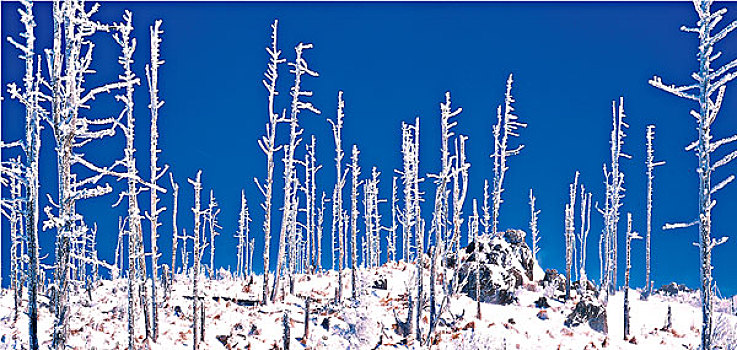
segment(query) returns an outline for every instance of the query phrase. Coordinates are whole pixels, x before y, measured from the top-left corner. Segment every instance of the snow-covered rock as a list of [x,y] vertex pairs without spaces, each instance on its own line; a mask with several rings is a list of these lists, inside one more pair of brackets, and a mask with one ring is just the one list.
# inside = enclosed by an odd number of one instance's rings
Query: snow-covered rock
[[[480,263],[480,300],[484,302],[490,302],[502,304],[509,304],[516,301],[515,290],[526,283],[531,283],[534,279],[534,270],[536,265],[530,249],[524,241],[525,232],[520,230],[507,230],[503,235],[490,238],[484,237],[479,239],[479,246],[478,259]],[[467,276],[461,290],[472,299],[476,299],[476,244],[472,242],[460,252],[461,276]]]
[[566,318],[564,325],[571,327],[575,327],[583,324],[587,324],[594,330],[606,334],[608,333],[607,316],[606,309],[598,299],[588,296],[580,300],[570,314]]

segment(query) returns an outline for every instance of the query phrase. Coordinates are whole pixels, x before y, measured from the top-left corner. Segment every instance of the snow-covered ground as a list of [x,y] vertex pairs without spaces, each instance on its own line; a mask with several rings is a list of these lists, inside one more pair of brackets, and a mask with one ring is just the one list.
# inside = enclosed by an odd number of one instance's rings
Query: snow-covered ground
[[[357,302],[346,300],[339,306],[333,305],[337,274],[333,271],[316,275],[301,275],[297,278],[294,296],[286,295],[282,301],[264,306],[251,306],[248,301],[257,300],[262,290],[259,278],[244,281],[231,279],[227,273],[220,279],[204,282],[204,303],[206,311],[204,349],[266,349],[281,348],[283,344],[283,316],[287,312],[290,327],[291,349],[340,349],[425,348],[411,337],[407,339],[398,334],[397,319],[405,320],[408,307],[407,292],[415,266],[391,263],[380,268],[360,271],[361,292]],[[510,305],[482,303],[482,319],[476,319],[476,302],[464,295],[451,298],[449,312],[444,313],[431,342],[431,347],[441,349],[673,349],[698,349],[701,314],[696,293],[682,293],[677,296],[653,295],[646,301],[640,300],[639,292],[631,290],[631,341],[623,341],[623,291],[611,297],[607,306],[608,336],[594,330],[587,324],[566,328],[564,321],[575,305],[575,299],[566,303],[551,297],[538,283],[527,283],[517,290],[517,302]],[[91,291],[91,297],[83,290],[73,296],[74,303],[69,330],[69,346],[80,349],[123,349],[127,347],[127,315],[126,280],[101,281],[99,287]],[[149,344],[151,349],[192,348],[191,313],[191,288],[182,275],[177,278],[170,297],[164,301],[160,311],[160,336],[157,344]],[[0,348],[17,348],[27,340],[27,317],[21,314],[13,323],[12,292],[3,289],[0,301]],[[41,343],[46,347],[50,346],[51,315],[48,308],[48,299],[42,295],[39,322]],[[718,312],[716,322],[717,336],[729,331],[734,342],[737,317]],[[308,339],[304,339],[304,299],[311,296]],[[545,310],[535,307],[535,301],[547,294],[549,306]],[[672,308],[672,328],[664,331],[668,306]],[[344,295],[350,298],[350,273],[346,269]],[[428,309],[422,313],[422,333],[427,336]],[[374,281],[387,280],[387,290],[373,288]],[[139,321],[137,333],[142,343],[145,332]],[[547,319],[541,319],[541,312],[546,314]]]

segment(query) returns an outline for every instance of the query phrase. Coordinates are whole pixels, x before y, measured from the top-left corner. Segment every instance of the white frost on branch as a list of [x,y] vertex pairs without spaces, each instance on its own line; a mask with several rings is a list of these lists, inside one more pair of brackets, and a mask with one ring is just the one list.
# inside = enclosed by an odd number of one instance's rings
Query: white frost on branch
[[519,137],[516,131],[520,128],[524,128],[528,125],[518,121],[518,116],[513,114],[514,110],[513,104],[515,101],[511,93],[513,80],[513,75],[510,74],[507,81],[504,105],[503,110],[501,104],[497,109],[497,124],[493,127],[494,143],[494,150],[491,156],[494,160],[494,175],[492,193],[492,215],[491,222],[493,235],[497,235],[500,205],[503,201],[501,196],[503,191],[503,184],[507,169],[507,157],[510,156],[518,155],[525,146],[521,144],[515,148],[510,148],[509,143],[509,137]]

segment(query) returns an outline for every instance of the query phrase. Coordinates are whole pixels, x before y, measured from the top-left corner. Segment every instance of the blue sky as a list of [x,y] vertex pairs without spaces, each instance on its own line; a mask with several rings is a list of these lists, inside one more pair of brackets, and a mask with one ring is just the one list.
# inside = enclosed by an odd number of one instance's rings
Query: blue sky
[[[279,18],[279,45],[288,61],[294,59],[294,46],[301,41],[315,44],[304,56],[321,77],[304,79],[303,88],[314,91],[313,102],[323,115],[301,114],[305,134],[317,136],[318,160],[325,166],[318,175],[319,191],[332,191],[334,146],[327,118],[334,118],[338,90],[344,90],[345,107],[344,146],[359,145],[364,175],[375,165],[381,173],[380,197],[390,196],[392,170],[400,168],[400,124],[421,117],[421,174],[437,172],[439,165],[439,104],[450,90],[454,106],[463,108],[455,132],[469,136],[467,148],[471,168],[467,212],[472,198],[481,199],[484,179],[491,178],[491,127],[495,122],[495,107],[502,102],[507,74],[513,73],[517,113],[528,126],[515,141],[527,145],[521,155],[510,158],[499,227],[528,229],[528,190],[534,188],[540,210],[541,264],[546,268],[564,268],[564,208],[575,170],[581,171],[581,181],[594,193],[593,201],[604,202],[602,164],[608,161],[612,101],[623,95],[629,127],[624,150],[634,158],[622,162],[627,191],[622,212],[633,212],[635,230],[645,232],[645,126],[656,123],[656,157],[668,164],[656,169],[653,223],[653,277],[657,285],[675,281],[697,287],[699,271],[696,228],[664,232],[659,228],[666,222],[693,220],[697,212],[696,157],[682,149],[696,137],[695,122],[687,113],[695,105],[649,86],[646,81],[657,73],[667,82],[688,83],[695,64],[697,37],[679,31],[679,26],[696,21],[691,3],[242,3],[232,2],[192,3],[104,2],[96,19],[105,22],[120,20],[124,9],[131,9],[138,43],[134,68],[140,77],[148,60],[148,27],[156,19],[163,19],[162,57],[167,61],[160,71],[160,97],[166,101],[160,116],[161,163],[169,163],[180,188],[178,227],[192,231],[192,187],[185,181],[202,168],[205,191],[213,190],[221,208],[222,234],[215,240],[217,266],[235,266],[235,240],[241,188],[246,190],[252,217],[251,231],[257,238],[254,270],[261,271],[261,197],[252,179],[265,177],[265,159],[256,142],[267,120],[266,92],[261,82],[268,58],[264,49],[270,42],[270,23]],[[110,207],[118,195],[112,195],[78,205],[90,224],[98,223],[100,255],[112,262],[118,221],[125,209]],[[121,70],[116,61],[118,47],[108,35],[97,33],[93,67],[99,72],[87,80],[90,85],[115,79]],[[737,238],[714,251],[714,276],[723,294],[737,294],[737,275],[733,258],[737,251]],[[736,185],[719,192],[713,215],[714,235],[735,235]],[[138,164],[144,177],[148,177],[148,93],[145,84],[136,90]],[[2,140],[17,139],[22,131],[22,108],[2,91]],[[718,139],[737,132],[737,95],[729,88],[713,133]],[[55,196],[56,178],[51,136],[47,127],[42,138],[42,192]],[[21,80],[22,64],[12,46],[2,41],[2,84]],[[86,155],[104,165],[122,154],[123,141],[121,136],[91,146]],[[593,212],[587,266],[589,277],[599,279],[598,238],[602,223],[601,216]],[[50,48],[50,4],[36,4],[38,47]],[[15,2],[2,2],[2,37],[18,36],[20,28]],[[644,241],[633,242],[632,286],[644,285]],[[289,108],[288,88],[293,79],[285,64],[280,69],[278,109]],[[170,256],[171,213],[163,213],[160,246],[166,263]],[[122,106],[105,97],[92,106],[97,115],[117,114]],[[721,41],[724,61],[737,56],[737,36]],[[42,254],[52,263],[53,231],[41,232]],[[8,224],[3,222],[3,274],[7,271]],[[735,163],[714,173],[717,182],[736,170]],[[725,22],[737,19],[737,6],[729,4]],[[282,187],[281,164],[277,162],[275,188]],[[329,219],[326,223],[324,247],[329,243]],[[431,181],[425,181],[424,192],[434,193]],[[162,204],[171,207],[171,196],[163,195]],[[281,191],[276,191],[275,209],[280,207]],[[322,262],[329,267],[330,256],[326,251]],[[430,195],[423,211],[430,215]],[[383,206],[385,220],[390,218],[387,205]],[[124,184],[111,181],[117,191]],[[139,202],[149,203],[145,192]],[[286,137],[287,126],[278,132]]]

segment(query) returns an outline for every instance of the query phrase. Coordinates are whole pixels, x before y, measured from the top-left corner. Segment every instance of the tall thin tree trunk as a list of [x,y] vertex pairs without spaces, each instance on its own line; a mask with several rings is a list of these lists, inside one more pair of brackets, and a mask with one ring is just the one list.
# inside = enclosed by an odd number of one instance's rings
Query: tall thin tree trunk
[[358,203],[358,192],[360,169],[358,162],[359,151],[356,145],[353,145],[352,152],[352,158],[351,172],[352,176],[351,189],[351,213],[350,217],[351,233],[351,291],[352,300],[357,300],[357,271],[358,267],[357,260],[357,241],[358,235],[357,220],[359,212],[357,207]]
[[194,219],[194,225],[192,235],[194,241],[193,246],[193,255],[192,288],[193,312],[193,349],[198,350],[200,346],[201,332],[202,327],[200,313],[199,286],[200,265],[201,255],[200,241],[201,219],[202,212],[200,208],[200,193],[202,189],[201,178],[201,170],[198,170],[195,180],[187,179],[194,188],[194,205],[193,209]]
[[[164,63],[159,57],[159,46],[161,42],[160,35],[164,33],[160,28],[162,21],[158,19],[150,29],[151,52],[150,65],[150,69],[147,65],[146,74],[149,88],[150,98],[149,108],[151,113],[150,140],[150,180],[151,184],[155,184],[166,172],[167,168],[162,169],[158,167],[158,154],[160,151],[158,148],[158,122],[159,108],[163,106],[163,102],[158,99],[158,69],[160,65]],[[150,212],[149,216],[150,224],[152,279],[152,294],[151,298],[152,310],[152,338],[155,343],[158,337],[158,304],[157,293],[158,271],[158,228],[161,224],[158,221],[158,215],[165,209],[157,207],[159,202],[157,189],[151,187],[150,192]]]

